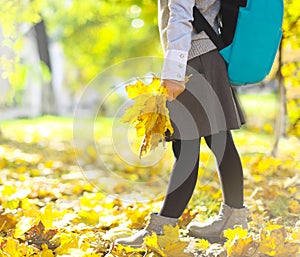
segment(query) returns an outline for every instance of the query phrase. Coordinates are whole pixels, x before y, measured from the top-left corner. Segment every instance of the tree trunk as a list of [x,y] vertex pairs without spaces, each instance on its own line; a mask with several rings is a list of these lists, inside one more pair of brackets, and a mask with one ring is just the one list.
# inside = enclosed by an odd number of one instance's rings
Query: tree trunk
[[275,140],[272,151],[272,156],[276,157],[277,153],[280,139],[286,136],[287,116],[287,106],[286,89],[284,83],[284,78],[282,74],[282,68],[283,64],[282,57],[283,52],[282,54],[283,49],[282,44],[282,39],[279,47],[278,60],[279,66],[278,64],[278,69],[276,73],[276,78],[278,82],[279,90],[279,111],[278,115],[276,119],[275,136]]
[[[51,64],[49,52],[49,48],[48,39],[46,31],[45,24],[43,20],[41,20],[41,22],[35,25],[34,28],[36,33],[36,37],[39,55],[41,62],[42,62],[46,65],[50,72],[51,74]],[[52,83],[52,79],[49,81],[45,81],[43,82],[42,93],[42,114],[48,114],[52,115],[57,113],[56,106],[55,96],[53,87]]]

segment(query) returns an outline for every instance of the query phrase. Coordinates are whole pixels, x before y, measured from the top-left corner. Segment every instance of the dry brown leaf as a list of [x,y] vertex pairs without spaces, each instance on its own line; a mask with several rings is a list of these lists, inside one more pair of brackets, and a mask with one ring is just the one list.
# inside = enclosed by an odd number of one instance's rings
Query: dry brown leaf
[[42,249],[42,245],[45,244],[46,244],[49,249],[55,249],[57,246],[51,242],[50,241],[56,234],[59,231],[56,229],[51,229],[45,230],[45,227],[41,221],[37,224],[39,225],[34,225],[29,231],[25,233],[25,238],[28,243],[34,245],[40,249]]

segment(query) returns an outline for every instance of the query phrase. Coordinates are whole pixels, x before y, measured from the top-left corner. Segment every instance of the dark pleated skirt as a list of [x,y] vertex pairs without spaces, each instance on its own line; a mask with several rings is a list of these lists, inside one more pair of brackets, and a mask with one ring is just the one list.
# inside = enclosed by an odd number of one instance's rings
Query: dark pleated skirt
[[179,139],[184,140],[190,140],[214,134],[226,130],[239,129],[245,122],[245,116],[234,91],[228,80],[226,66],[225,62],[217,50],[215,50],[189,60],[186,75],[193,74],[186,85],[186,90],[178,96],[176,100],[167,103],[172,124],[174,132],[171,136],[168,130],[166,133],[166,141]]

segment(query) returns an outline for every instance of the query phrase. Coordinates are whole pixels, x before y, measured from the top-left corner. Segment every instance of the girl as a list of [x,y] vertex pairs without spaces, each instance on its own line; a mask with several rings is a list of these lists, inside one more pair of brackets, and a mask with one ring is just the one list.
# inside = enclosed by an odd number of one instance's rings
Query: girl
[[[162,73],[162,85],[168,89],[168,106],[174,131],[172,135],[166,133],[166,140],[171,141],[175,160],[166,196],[160,214],[151,213],[147,227],[130,237],[118,239],[114,242],[135,247],[141,246],[144,237],[154,232],[161,234],[163,225],[171,224],[175,226],[191,197],[197,180],[201,136],[205,140],[215,157],[218,168],[218,173],[222,189],[223,199],[219,213],[215,220],[203,224],[193,221],[188,225],[189,235],[206,239],[212,242],[224,242],[223,231],[238,224],[247,229],[247,210],[244,205],[243,188],[243,172],[239,155],[236,149],[230,130],[240,128],[245,121],[242,111],[227,76],[226,65],[216,48],[205,32],[195,33],[192,25],[194,4],[198,8],[214,29],[218,31],[217,17],[220,7],[220,0],[159,0],[159,24],[161,40],[164,51],[164,63]],[[193,75],[187,84],[184,83],[185,75],[193,72]]]

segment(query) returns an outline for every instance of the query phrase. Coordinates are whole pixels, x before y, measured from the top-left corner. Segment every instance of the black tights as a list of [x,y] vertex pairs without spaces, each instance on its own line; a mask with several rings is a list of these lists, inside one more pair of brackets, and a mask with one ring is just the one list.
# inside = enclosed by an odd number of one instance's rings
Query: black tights
[[[193,140],[179,140],[173,141],[172,146],[173,152],[175,157],[175,161],[168,187],[167,193],[160,215],[168,217],[178,218],[182,214],[192,195],[197,181],[199,160],[200,148],[200,139]],[[214,154],[218,165],[218,173],[222,189],[224,203],[234,208],[242,208],[244,203],[243,194],[243,189],[244,185],[243,180],[243,171],[239,155],[237,151],[230,131],[224,131],[210,136],[204,137],[207,144]]]

